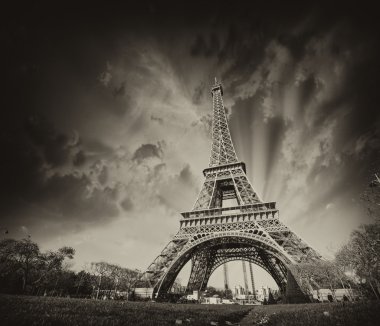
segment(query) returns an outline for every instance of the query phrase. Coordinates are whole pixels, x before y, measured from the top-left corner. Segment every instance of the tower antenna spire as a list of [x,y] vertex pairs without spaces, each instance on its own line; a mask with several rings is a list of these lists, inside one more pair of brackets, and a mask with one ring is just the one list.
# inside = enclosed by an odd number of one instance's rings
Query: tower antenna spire
[[217,77],[215,77],[215,84],[216,86],[218,82],[217,81]]

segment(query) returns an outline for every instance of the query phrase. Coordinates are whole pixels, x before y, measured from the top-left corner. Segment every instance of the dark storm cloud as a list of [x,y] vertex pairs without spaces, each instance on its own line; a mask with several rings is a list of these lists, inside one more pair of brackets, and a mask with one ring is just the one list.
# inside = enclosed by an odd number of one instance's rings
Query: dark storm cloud
[[11,197],[12,200],[1,206],[2,216],[2,224],[6,225],[11,229],[13,233],[22,225],[26,224],[32,228],[37,224],[43,223],[47,225],[57,224],[60,225],[61,232],[68,232],[71,230],[79,230],[86,226],[93,226],[101,223],[102,225],[113,220],[119,213],[116,203],[106,190],[99,188],[94,188],[90,192],[88,188],[92,187],[92,183],[88,177],[83,175],[74,175],[54,175],[49,178],[44,180],[40,180],[32,185],[34,191],[27,193],[19,190],[16,197]]
[[163,124],[164,120],[161,118],[157,116],[153,115],[151,115],[150,119],[153,121],[155,121],[159,123],[159,124]]
[[125,83],[124,82],[119,86],[114,88],[112,92],[112,96],[114,101],[110,103],[110,105],[105,106],[102,108],[118,117],[120,117],[125,116],[128,111],[132,106],[133,105],[131,99],[131,98],[127,92]]
[[86,156],[83,150],[80,150],[80,151],[76,153],[73,159],[73,162],[74,166],[80,167],[81,166],[86,162]]
[[30,140],[37,146],[46,163],[54,167],[56,166],[60,166],[66,163],[71,155],[72,148],[78,146],[78,140],[74,140],[74,143],[70,142],[70,138],[66,134],[59,132],[49,123],[43,118],[36,116],[32,116],[26,121],[25,128]]
[[49,179],[42,189],[42,202],[49,209],[58,214],[62,214],[65,219],[90,223],[94,223],[98,222],[105,217],[110,220],[118,215],[119,212],[115,203],[105,190],[99,188],[95,188],[89,192],[87,188],[91,185],[91,181],[85,176],[77,177],[72,175],[64,176],[59,176],[55,175]]
[[[377,26],[376,19],[369,8],[365,5],[359,10],[354,6],[348,3],[325,6],[322,2],[314,5],[296,2],[292,3],[268,2],[251,4],[245,3],[230,7],[229,11],[224,7],[220,5],[216,11],[215,23],[216,27],[223,24],[225,28],[219,28],[221,46],[218,52],[213,53],[219,60],[220,64],[228,62],[228,69],[222,72],[222,81],[228,84],[229,93],[235,94],[235,88],[247,81],[251,74],[268,56],[265,50],[269,43],[275,41],[289,49],[296,61],[300,60],[311,50],[306,46],[310,41],[332,32],[340,25],[341,29],[340,35],[336,35],[336,39],[331,45],[331,56],[343,55],[346,50],[353,48],[366,47],[367,40],[375,41]],[[210,32],[206,29],[203,34],[197,36],[190,50],[190,54],[202,55],[208,47],[206,40],[215,32]],[[362,54],[375,53],[378,49],[376,43],[376,49],[362,49]],[[368,72],[362,72],[358,71],[359,75],[368,76]],[[379,65],[373,61],[377,71]],[[309,87],[313,85],[311,78]]]
[[218,54],[220,49],[220,42],[218,36],[214,33],[212,33],[209,38],[210,39],[205,39],[203,35],[198,35],[194,43],[191,47],[190,52],[192,56],[202,56],[209,57]]
[[126,83],[124,80],[120,85],[119,87],[114,88],[113,92],[113,96],[115,97],[124,96],[126,93]]
[[[287,127],[284,120],[278,117],[274,117],[268,120],[266,124],[266,128],[268,129],[268,147],[272,150],[268,150],[266,160],[267,164],[266,173],[265,179],[268,180],[272,172],[272,170],[278,159],[279,152],[282,145],[283,137],[285,131]],[[264,188],[263,193],[266,194],[266,188]]]
[[191,186],[194,186],[195,182],[195,178],[191,171],[190,165],[187,164],[180,172],[179,176],[178,177],[179,181],[180,181]]
[[[295,2],[237,2],[224,4],[220,1],[202,3],[192,2],[154,3],[148,1],[114,4],[105,3],[76,4],[67,0],[56,11],[48,2],[38,1],[7,11],[8,17],[2,37],[4,62],[3,78],[6,82],[0,132],[2,155],[0,162],[1,195],[0,212],[4,223],[20,226],[27,220],[31,225],[69,222],[62,227],[72,231],[75,225],[95,225],[114,220],[118,216],[117,189],[106,186],[109,179],[109,166],[104,166],[94,177],[84,170],[92,163],[113,156],[114,150],[102,137],[106,135],[96,128],[112,128],[113,119],[129,118],[133,94],[125,73],[114,70],[108,62],[122,62],[121,66],[143,85],[149,84],[153,73],[143,64],[133,66],[128,60],[134,44],[141,56],[161,51],[160,61],[168,61],[168,70],[187,88],[187,78],[199,69],[199,62],[207,61],[207,70],[198,75],[221,76],[225,87],[225,98],[233,99],[230,118],[231,130],[235,141],[239,133],[246,135],[239,148],[239,157],[244,156],[248,167],[258,146],[249,137],[261,126],[265,132],[261,136],[270,150],[262,154],[266,162],[263,174],[267,180],[281,157],[285,136],[308,118],[306,107],[314,103],[320,90],[326,91],[325,82],[318,75],[318,69],[329,63],[315,61],[298,85],[298,121],[291,121],[282,114],[287,87],[295,82],[295,68],[307,58],[317,58],[322,54],[310,44],[330,37],[327,57],[346,64],[347,70],[342,78],[342,87],[316,108],[315,115],[301,135],[305,141],[315,142],[321,154],[337,153],[343,163],[326,163],[323,157],[317,157],[311,164],[307,182],[316,185],[328,180],[338,168],[345,169],[343,176],[348,179],[352,173],[357,181],[378,157],[379,149],[379,80],[380,73],[377,10],[360,5]],[[185,184],[190,198],[194,197],[193,176],[189,165],[185,167],[161,193],[161,201],[177,211],[183,209],[187,202],[176,202],[172,199]],[[289,51],[293,61],[274,83],[270,74],[271,61],[277,54],[277,45]],[[131,149],[133,160],[138,163],[150,158],[163,159],[162,144],[146,144]],[[190,86],[188,92],[193,104],[200,105],[206,88],[199,80]],[[311,138],[335,118],[338,122],[332,129],[334,134],[315,140]],[[131,133],[145,130],[146,122],[141,114],[128,128]],[[205,114],[193,125],[200,125],[210,136],[211,114]],[[293,160],[294,176],[287,176],[287,182],[299,175],[306,163]],[[258,89],[253,91],[252,74],[264,64],[268,64],[257,76]],[[325,193],[331,195],[342,190],[347,184],[340,181]],[[71,132],[80,128],[93,131],[90,136],[76,136]],[[124,210],[130,211],[133,206],[129,198],[119,203]],[[267,98],[274,99],[273,111],[267,112],[264,103]],[[166,166],[163,162],[155,167],[155,174],[162,172]],[[314,199],[315,207],[326,201],[328,196]],[[151,120],[162,123],[161,116],[150,114]],[[144,95],[154,100],[156,95],[154,91]],[[152,89],[158,90],[161,86],[154,80]],[[268,50],[270,44],[276,44],[273,50]],[[242,86],[248,93],[241,95]],[[94,180],[102,185],[95,187]],[[331,144],[325,140],[333,137]],[[317,183],[318,175],[324,177]]]
[[[57,130],[48,120],[38,115],[33,115],[24,120],[18,121],[18,130],[15,125],[4,127],[3,132],[6,137],[1,138],[0,143],[2,148],[6,149],[6,154],[3,158],[1,164],[0,178],[2,182],[0,193],[2,200],[0,204],[1,223],[8,226],[13,232],[21,226],[26,224],[32,229],[37,223],[56,224],[62,224],[61,231],[65,232],[76,229],[80,229],[83,225],[94,225],[105,222],[100,219],[106,217],[109,222],[118,215],[118,209],[115,201],[102,188],[93,188],[93,183],[87,175],[71,169],[73,166],[82,167],[86,161],[86,150],[82,148],[80,137],[76,132],[69,133]],[[70,170],[65,175],[57,172],[61,168]],[[105,175],[100,175],[101,179],[105,179]]]
[[209,113],[200,118],[199,120],[195,121],[190,125],[193,127],[199,127],[200,125],[201,130],[204,132],[207,137],[211,137],[212,133],[212,115],[213,114]]
[[13,202],[19,200],[27,200],[35,195],[35,190],[44,187],[47,170],[58,168],[66,164],[70,167],[72,159],[80,149],[79,138],[74,132],[70,137],[68,133],[58,131],[54,126],[45,119],[37,115],[33,115],[24,120],[20,119],[13,125],[4,125],[3,132],[4,137],[0,137],[0,144],[6,154],[2,160],[0,174],[3,181],[0,192],[8,199],[1,202],[0,208],[11,211]]
[[107,182],[108,178],[108,170],[107,166],[103,166],[102,170],[101,171],[98,176],[98,181],[103,185]]
[[161,143],[156,144],[158,145],[152,144],[144,144],[139,147],[134,153],[132,159],[133,160],[140,164],[142,162],[146,159],[149,158],[154,158],[154,157],[158,158],[162,158],[163,154],[163,151]]
[[201,83],[201,84],[197,86],[194,90],[193,96],[192,97],[192,101],[195,105],[199,105],[201,101],[201,99],[203,95],[206,88],[206,87],[205,83]]
[[125,198],[120,204],[125,211],[131,211],[133,208],[133,203],[130,198]]
[[[254,127],[254,121],[261,123],[262,120],[256,118],[257,114],[259,113],[258,110],[261,106],[263,99],[264,92],[262,90],[258,90],[253,96],[243,100],[238,99],[233,108],[229,123],[230,124],[231,134],[233,139],[235,138],[234,131],[241,130],[245,130],[249,134],[251,134]],[[252,159],[252,153],[254,149],[253,145],[249,142],[243,142],[244,147],[241,152],[246,153],[246,157],[250,160]],[[248,165],[253,162],[247,161]]]
[[154,171],[154,176],[156,176],[160,174],[166,167],[166,163],[161,163],[154,166],[154,168],[153,173]]
[[28,140],[25,136],[11,134],[6,137],[0,137],[0,142],[3,153],[0,165],[1,166],[0,173],[2,183],[0,188],[0,192],[2,199],[0,202],[0,210],[5,214],[12,210],[12,208],[18,198],[28,196],[34,192],[34,188],[39,186],[42,183],[43,177],[41,170],[44,165],[44,160],[40,154],[31,146]]
[[269,41],[268,37],[264,40],[261,36],[257,37],[257,33],[252,26],[247,26],[247,23],[239,24],[232,23],[229,28],[226,40],[224,46],[218,56],[220,64],[221,63],[228,61],[232,62],[230,68],[221,75],[222,81],[226,81],[235,79],[230,86],[231,87],[230,92],[233,93],[235,86],[247,79],[250,73],[264,58],[264,50]]
[[[178,174],[173,175],[166,180],[160,180],[156,185],[158,190],[155,194],[155,196],[158,200],[160,204],[167,208],[170,212],[176,213],[182,210],[187,207],[191,204],[195,197],[199,189],[197,189],[197,180],[191,170],[191,166],[187,164],[180,170]],[[179,192],[181,195],[177,196]]]
[[[305,136],[313,135],[330,121],[340,118],[333,135],[333,149],[339,154],[351,140],[353,144],[360,136],[378,128],[379,114],[377,109],[380,98],[375,85],[379,83],[380,66],[377,58],[379,54],[379,45],[376,39],[378,35],[373,15],[369,14],[367,18],[356,13],[346,6],[340,12],[333,8],[327,15],[323,15],[322,9],[312,10],[306,10],[305,17],[287,21],[282,18],[273,24],[273,29],[264,28],[261,48],[273,41],[277,42],[289,50],[294,61],[293,66],[303,64],[304,60],[315,60],[316,64],[307,67],[308,71],[304,71],[306,78],[298,84],[297,124],[303,124],[307,118],[311,128]],[[276,161],[272,157],[278,148],[279,141],[287,129],[281,121],[282,117],[281,108],[284,102],[284,92],[274,93],[271,90],[272,85],[268,74],[260,76],[262,81],[259,88],[247,101],[251,102],[248,106],[238,101],[234,107],[232,118],[237,114],[244,116],[250,130],[252,121],[263,120],[253,112],[263,109],[261,99],[266,96],[263,92],[271,91],[269,95],[276,103],[274,113],[277,126],[269,131],[271,145],[267,162],[271,164]],[[316,63],[321,55],[328,56],[329,60],[333,60],[344,63],[347,70],[341,82],[341,88],[331,91],[333,95],[319,103],[312,120],[305,115],[310,113],[310,106],[315,105],[319,92],[327,92],[331,90],[325,88],[326,81],[322,80],[318,76],[319,70],[330,63],[324,62]],[[244,66],[257,66],[262,65],[269,55],[253,58],[233,59],[231,55],[224,55],[223,60],[231,59],[234,68],[223,78],[236,77],[232,91],[235,92],[234,87],[244,82],[244,72],[240,74],[240,69]],[[233,53],[238,48],[244,46],[240,43],[247,41],[247,37],[236,38],[234,34],[243,35],[245,33],[235,33],[231,29],[226,43],[230,49],[224,53]],[[294,77],[291,73],[279,78],[279,90],[283,89],[283,85],[287,86],[294,81]],[[318,52],[318,48],[309,45],[313,43],[325,42],[324,47],[325,54]],[[247,49],[246,54],[254,50],[254,42],[250,42],[252,47]],[[278,22],[281,22],[283,30],[279,33]],[[380,152],[378,148],[372,149],[372,153]],[[270,124],[274,117],[267,117]],[[346,106],[346,113],[342,115],[342,110]],[[252,111],[251,119],[249,116],[247,111]],[[241,111],[244,107],[248,108],[245,112]],[[331,65],[328,69],[337,69]],[[366,160],[365,165],[369,164],[370,160]],[[249,151],[248,147],[243,152]],[[267,172],[271,170],[269,165]],[[361,166],[365,170],[369,168]],[[239,122],[244,125],[244,121]]]
[[88,152],[92,154],[92,155],[107,156],[111,155],[114,151],[115,150],[111,147],[102,142],[101,140],[97,139],[85,139],[83,142]]
[[321,85],[321,83],[315,77],[312,73],[308,78],[299,85],[300,95],[299,102],[300,100],[299,107],[301,108],[305,108],[313,98],[315,95],[319,85]]

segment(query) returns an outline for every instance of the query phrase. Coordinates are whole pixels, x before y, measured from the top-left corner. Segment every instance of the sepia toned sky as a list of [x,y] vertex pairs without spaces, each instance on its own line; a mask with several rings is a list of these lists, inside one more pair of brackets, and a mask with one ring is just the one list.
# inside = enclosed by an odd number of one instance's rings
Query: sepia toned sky
[[277,2],[237,2],[226,4],[216,0],[205,3],[139,1],[114,4],[88,2],[79,6],[73,1],[57,3],[36,1],[5,10],[1,35],[3,74],[0,177],[1,183],[0,228],[9,230],[9,237],[21,238],[29,235],[45,250],[71,244],[76,250],[75,269],[81,269],[86,262],[103,260],[131,268],[145,269],[178,230],[180,213],[191,209],[203,181],[202,170],[208,165],[211,143],[210,132],[212,107],[210,88],[215,76],[222,81],[230,128],[238,157],[247,164],[247,174],[254,188],[265,201],[277,201],[281,220],[325,257],[332,257],[335,250],[346,240],[353,229],[369,220],[360,198],[379,160],[380,137],[379,82],[379,31],[375,9],[361,2],[359,7],[345,3],[333,5]]

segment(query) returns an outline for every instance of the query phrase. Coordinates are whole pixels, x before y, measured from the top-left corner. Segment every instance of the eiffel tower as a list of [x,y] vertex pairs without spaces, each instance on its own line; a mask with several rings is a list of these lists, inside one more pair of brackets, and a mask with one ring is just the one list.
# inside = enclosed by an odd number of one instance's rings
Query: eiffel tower
[[[187,293],[205,290],[211,274],[220,266],[230,261],[241,260],[256,264],[261,267],[271,275],[289,302],[299,302],[307,300],[305,292],[300,285],[300,280],[292,267],[304,262],[309,263],[320,258],[319,254],[279,220],[279,213],[275,202],[264,202],[255,191],[247,177],[245,163],[238,160],[230,134],[223,102],[223,86],[216,80],[211,89],[213,106],[212,143],[209,166],[203,172],[205,180],[192,210],[182,213],[179,231],[166,246],[143,274],[137,286],[149,288],[153,298],[163,298],[167,297],[177,276],[186,263],[191,259],[191,271],[186,290]],[[236,202],[235,206],[227,205],[227,200]]]

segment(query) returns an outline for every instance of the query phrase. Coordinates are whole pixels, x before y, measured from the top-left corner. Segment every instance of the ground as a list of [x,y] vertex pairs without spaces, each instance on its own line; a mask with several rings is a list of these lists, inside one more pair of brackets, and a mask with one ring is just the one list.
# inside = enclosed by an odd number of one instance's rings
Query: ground
[[240,323],[241,326],[253,325],[282,326],[302,326],[306,325],[319,326],[366,326],[379,325],[380,315],[380,301],[369,302],[341,303],[327,303],[305,304],[274,305],[260,306],[256,306],[250,312]]
[[138,325],[146,326],[165,325],[195,325],[199,326],[216,324],[221,325],[239,324],[243,326],[250,325],[290,325],[294,326],[309,325],[339,325],[343,326],[350,325],[376,325],[380,317],[380,302],[374,302],[323,304],[304,304],[260,306],[177,304],[146,302],[99,301],[81,299],[37,297],[0,295],[0,315],[1,325],[68,325],[72,326],[79,325]]

